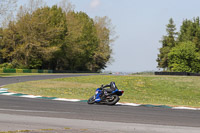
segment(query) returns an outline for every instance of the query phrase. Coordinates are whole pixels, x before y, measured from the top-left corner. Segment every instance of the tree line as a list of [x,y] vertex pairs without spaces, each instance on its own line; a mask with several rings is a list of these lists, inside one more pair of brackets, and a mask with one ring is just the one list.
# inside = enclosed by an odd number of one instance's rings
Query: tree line
[[200,21],[199,17],[197,17],[190,20],[187,19],[183,20],[183,21],[179,32],[176,31],[176,26],[172,18],[170,19],[168,24],[166,28],[167,35],[163,36],[162,41],[161,39],[162,46],[159,50],[158,59],[157,57],[158,66],[159,68],[163,68],[164,71],[181,72],[200,72]]
[[31,0],[29,7],[21,6],[18,12],[15,20],[10,20],[6,27],[1,26],[0,31],[0,67],[15,68],[40,69],[66,70],[87,71],[91,71],[96,72],[101,70],[105,68],[111,57],[112,52],[111,43],[115,40],[112,38],[113,30],[112,25],[110,19],[107,17],[100,17],[90,18],[86,13],[82,12],[78,12],[74,11],[71,6],[62,3],[61,6],[55,5],[51,7],[47,6],[42,6],[39,4],[37,4],[38,1]]

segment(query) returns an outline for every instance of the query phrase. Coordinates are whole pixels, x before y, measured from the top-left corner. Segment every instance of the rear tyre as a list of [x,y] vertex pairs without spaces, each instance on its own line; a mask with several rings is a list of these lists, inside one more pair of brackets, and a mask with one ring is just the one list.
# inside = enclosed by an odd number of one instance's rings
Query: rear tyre
[[120,99],[118,95],[112,95],[112,97],[111,98],[107,100],[107,104],[110,105],[115,105]]
[[92,97],[88,99],[87,103],[90,104],[94,104],[95,102],[95,96],[92,96]]

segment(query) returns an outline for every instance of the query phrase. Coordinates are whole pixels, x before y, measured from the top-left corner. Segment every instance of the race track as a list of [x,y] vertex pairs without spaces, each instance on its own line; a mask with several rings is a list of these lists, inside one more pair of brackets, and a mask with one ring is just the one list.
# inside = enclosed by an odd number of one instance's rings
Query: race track
[[[69,102],[38,99],[25,98],[12,96],[6,96],[0,95],[0,131],[8,131],[23,130],[27,129],[31,130],[42,129],[55,129],[55,132],[66,132],[62,130],[67,127],[67,132],[124,132],[145,133],[188,133],[200,133],[200,111],[186,110],[175,110],[164,108],[139,107],[123,106],[118,105],[114,106],[98,105],[89,105],[85,102]],[[6,84],[26,81],[33,80],[37,80],[55,78],[63,77],[80,76],[84,75],[50,75],[46,76],[41,76],[12,77],[4,78],[0,78],[0,86]]]

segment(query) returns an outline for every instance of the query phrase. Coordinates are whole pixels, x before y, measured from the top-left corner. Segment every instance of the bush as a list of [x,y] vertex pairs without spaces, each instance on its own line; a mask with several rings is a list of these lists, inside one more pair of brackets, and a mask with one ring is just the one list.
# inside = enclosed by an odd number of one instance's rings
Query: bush
[[171,71],[176,72],[193,72],[197,73],[200,72],[200,57],[198,52],[196,52],[197,49],[194,43],[190,42],[182,42],[173,48],[168,55],[169,59],[169,67]]
[[14,68],[12,64],[10,63],[2,63],[4,64],[0,64],[0,68],[4,69],[5,68],[11,69]]

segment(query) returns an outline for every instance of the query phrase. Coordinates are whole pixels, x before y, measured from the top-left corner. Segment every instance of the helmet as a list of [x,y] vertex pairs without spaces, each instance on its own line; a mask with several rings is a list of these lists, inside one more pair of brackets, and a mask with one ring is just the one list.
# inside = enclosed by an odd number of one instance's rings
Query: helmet
[[115,83],[116,82],[110,82],[110,88],[114,90],[118,88],[117,87]]

